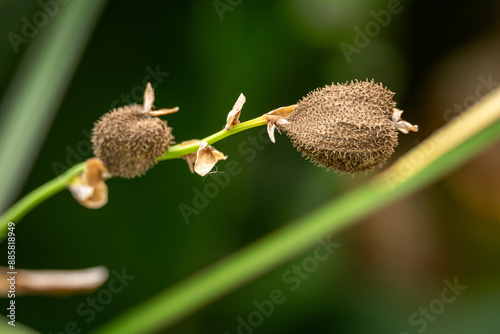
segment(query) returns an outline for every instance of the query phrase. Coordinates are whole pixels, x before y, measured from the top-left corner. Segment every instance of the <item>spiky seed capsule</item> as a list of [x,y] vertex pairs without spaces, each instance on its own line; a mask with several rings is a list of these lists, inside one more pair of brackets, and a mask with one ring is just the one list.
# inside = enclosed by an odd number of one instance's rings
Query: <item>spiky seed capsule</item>
[[311,92],[298,103],[294,111],[285,118],[290,123],[278,126],[291,140],[294,146],[313,162],[320,166],[334,169],[342,173],[351,173],[362,172],[372,169],[377,166],[382,166],[391,155],[398,144],[397,130],[391,119],[396,104],[393,100],[394,93],[373,81],[358,81],[342,84],[332,84]]
[[132,178],[143,174],[157,163],[156,158],[160,157],[163,153],[167,151],[173,138],[170,127],[167,127],[167,122],[143,112],[145,108],[141,105],[135,104],[130,105],[114,109],[101,117],[94,127],[91,140],[93,145],[93,149],[94,155],[103,161],[111,175],[126,178]]

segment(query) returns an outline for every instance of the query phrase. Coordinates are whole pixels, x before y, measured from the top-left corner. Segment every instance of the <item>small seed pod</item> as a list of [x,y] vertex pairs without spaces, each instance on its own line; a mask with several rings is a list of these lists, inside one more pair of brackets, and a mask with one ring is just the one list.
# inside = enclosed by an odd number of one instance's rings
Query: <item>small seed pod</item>
[[373,81],[358,81],[342,84],[333,84],[311,92],[298,103],[292,112],[285,117],[286,122],[276,123],[277,127],[285,133],[291,140],[293,145],[315,164],[328,169],[332,168],[342,173],[364,172],[378,166],[382,166],[391,155],[398,144],[397,129],[403,132],[416,131],[417,127],[398,119],[402,111],[395,108],[396,104],[393,100],[394,93]]
[[99,121],[95,124],[92,135],[92,142],[94,155],[103,161],[111,175],[126,178],[132,178],[143,174],[157,163],[157,158],[167,151],[173,138],[171,128],[167,126],[167,122],[154,116],[175,112],[179,108],[165,109],[155,111],[151,110],[154,99],[154,92],[149,82],[145,94],[144,105],[133,104],[115,109],[102,116]]

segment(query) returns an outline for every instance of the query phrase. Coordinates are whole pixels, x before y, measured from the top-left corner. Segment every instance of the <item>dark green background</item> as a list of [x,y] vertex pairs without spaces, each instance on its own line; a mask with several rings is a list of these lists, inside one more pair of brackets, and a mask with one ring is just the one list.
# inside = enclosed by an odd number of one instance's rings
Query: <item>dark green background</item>
[[[280,106],[292,104],[313,89],[334,82],[372,78],[396,92],[397,105],[405,110],[405,119],[422,127],[419,133],[401,136],[395,159],[445,123],[441,116],[451,105],[436,109],[437,117],[425,105],[436,74],[460,50],[481,40],[498,28],[498,5],[493,1],[401,1],[402,11],[348,63],[339,46],[342,41],[354,45],[355,30],[374,20],[369,11],[386,9],[388,1],[338,0],[242,1],[220,17],[211,1],[110,1],[99,21],[46,138],[29,177],[18,189],[24,194],[55,176],[54,163],[68,166],[91,156],[85,134],[99,117],[122,99],[122,95],[140,91],[150,66],[169,74],[155,83],[157,108],[179,106],[179,113],[166,117],[178,142],[203,137],[223,128],[227,113],[242,91],[247,98],[240,120],[251,119]],[[17,320],[42,332],[60,333],[68,321],[75,321],[85,333],[177,282],[367,180],[373,173],[352,178],[319,169],[301,158],[285,136],[277,136],[277,143],[260,142],[264,147],[253,156],[240,148],[263,129],[254,129],[218,142],[214,146],[230,157],[216,165],[220,173],[230,160],[237,162],[241,172],[229,176],[229,182],[187,225],[179,209],[179,204],[193,205],[194,194],[213,181],[214,174],[203,178],[189,172],[185,160],[164,161],[141,178],[131,180],[109,179],[109,203],[100,210],[87,210],[75,202],[69,192],[62,192],[31,212],[17,228],[17,266],[32,269],[73,269],[101,265],[136,276],[88,325],[75,311],[88,295],[65,298],[37,297],[17,297]],[[373,260],[370,230],[363,229],[363,225],[382,220],[401,203],[333,238],[341,247],[292,292],[281,276],[294,264],[299,264],[309,253],[207,307],[170,329],[168,333],[237,333],[237,319],[257,310],[252,301],[269,299],[273,289],[283,290],[286,299],[253,333],[417,333],[418,327],[409,325],[408,316],[440,296],[444,279],[457,280],[469,288],[427,327],[426,333],[489,333],[500,326],[497,314],[499,289],[494,278],[499,278],[499,216],[484,215],[460,203],[451,188],[442,183],[408,200],[426,205],[409,208],[409,217],[417,211],[423,224],[431,223],[430,237],[436,244],[431,269],[405,258],[405,245],[402,241],[400,262],[417,269],[415,274],[390,269]],[[23,15],[29,18],[41,8],[35,1],[0,1],[0,93],[6,90],[26,47],[16,55],[6,36],[21,29]],[[464,67],[462,77],[476,87],[476,76],[496,73],[494,69],[483,73]],[[396,246],[387,257],[397,258],[400,252]],[[389,218],[404,224],[406,215]],[[130,99],[141,104],[142,93]],[[422,254],[432,248],[422,242]],[[67,159],[70,149],[78,155]],[[391,228],[377,233],[393,234]]]

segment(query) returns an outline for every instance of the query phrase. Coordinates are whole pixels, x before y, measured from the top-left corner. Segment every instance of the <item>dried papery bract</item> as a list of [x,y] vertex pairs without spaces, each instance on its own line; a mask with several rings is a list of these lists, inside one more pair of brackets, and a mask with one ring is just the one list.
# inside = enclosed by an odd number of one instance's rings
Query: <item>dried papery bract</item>
[[102,160],[112,175],[125,178],[132,178],[143,174],[157,163],[156,159],[168,150],[173,139],[172,131],[167,122],[155,117],[176,112],[179,108],[153,110],[154,90],[149,82],[144,93],[144,105],[133,104],[115,109],[104,115],[94,126],[92,138],[94,155]]
[[201,176],[204,176],[209,173],[218,161],[227,159],[227,157],[221,152],[215,149],[214,147],[210,146],[205,142],[200,142],[196,160],[194,167],[195,172]]
[[404,111],[399,109],[395,108],[393,110],[392,120],[397,129],[398,130],[405,134],[407,134],[411,131],[416,132],[418,131],[418,125],[413,125],[401,119],[401,116],[403,112]]
[[[190,153],[181,157],[183,159],[187,162],[190,172],[192,173],[196,172],[194,170],[194,165],[196,161],[197,156],[197,152],[193,152],[191,153]],[[199,142],[199,140],[197,139],[194,139],[190,140],[184,141],[178,144],[181,146],[190,145],[190,144]]]
[[275,143],[275,138],[274,133],[275,129],[278,129],[278,132],[281,134],[280,128],[275,126],[279,125],[283,126],[289,123],[286,118],[290,113],[294,111],[296,105],[290,105],[292,106],[282,107],[274,110],[263,115],[264,118],[268,121],[267,126],[267,131],[271,142]]
[[334,169],[342,173],[364,172],[378,166],[382,166],[391,155],[398,144],[398,130],[406,133],[410,131],[417,131],[418,127],[399,119],[402,111],[395,108],[396,104],[393,99],[394,93],[373,81],[358,81],[342,84],[333,84],[311,92],[298,103],[293,112],[286,116],[288,123],[276,124],[277,128],[283,130],[291,140],[294,146],[313,162],[320,166]]
[[102,207],[108,203],[108,188],[105,182],[106,179],[110,176],[106,168],[101,160],[97,158],[91,158],[85,161],[85,168],[84,172],[76,177],[69,185],[69,189],[76,200],[82,205],[88,208],[97,209]]
[[240,117],[242,108],[246,100],[245,96],[241,93],[240,95],[233,107],[231,111],[228,113],[226,123],[225,130],[230,131],[232,127],[232,126],[236,125],[240,123],[239,118]]

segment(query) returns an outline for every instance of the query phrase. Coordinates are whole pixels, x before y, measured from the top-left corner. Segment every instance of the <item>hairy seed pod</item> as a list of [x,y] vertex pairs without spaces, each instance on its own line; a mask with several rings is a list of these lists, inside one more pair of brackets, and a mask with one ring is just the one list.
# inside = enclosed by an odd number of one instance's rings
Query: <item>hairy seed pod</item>
[[143,174],[157,163],[156,159],[167,151],[173,138],[170,127],[168,127],[166,122],[145,112],[142,105],[134,104],[114,109],[101,117],[94,127],[91,140],[93,145],[93,149],[94,155],[103,161],[108,170],[111,175],[126,178],[132,178]]
[[298,103],[294,110],[285,119],[289,122],[278,126],[291,140],[294,146],[313,162],[318,165],[329,169],[333,168],[341,173],[349,173],[364,172],[378,166],[382,166],[391,155],[398,144],[397,129],[391,118],[396,104],[393,100],[394,93],[373,81],[358,81],[342,84],[332,84],[311,92]]

